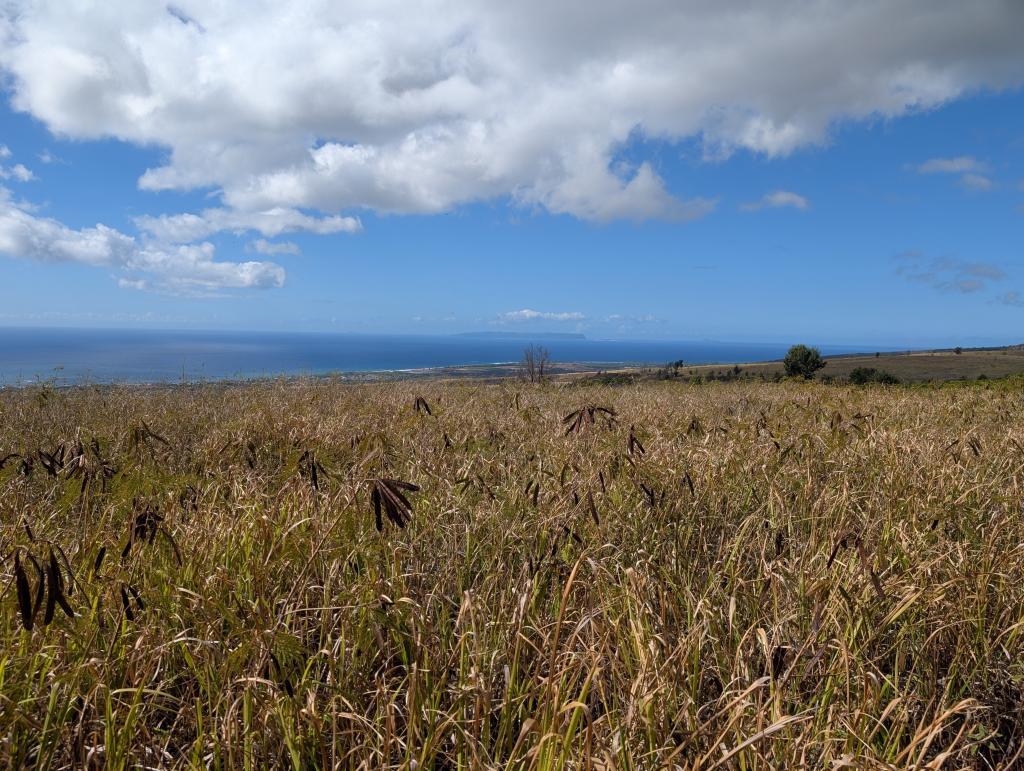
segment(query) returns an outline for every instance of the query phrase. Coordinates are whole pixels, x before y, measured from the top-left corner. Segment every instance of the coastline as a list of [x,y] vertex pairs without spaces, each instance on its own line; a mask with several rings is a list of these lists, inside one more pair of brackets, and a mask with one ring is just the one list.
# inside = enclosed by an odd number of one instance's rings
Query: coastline
[[[506,360],[494,362],[407,368],[268,372],[205,378],[101,379],[88,376],[62,377],[58,371],[49,377],[38,376],[21,380],[0,380],[0,392],[43,386],[61,390],[81,388],[153,388],[243,385],[282,381],[327,380],[351,384],[419,380],[446,380],[465,379],[494,382],[523,377],[523,362]],[[1024,345],[963,349],[927,349],[833,354],[824,357],[829,366],[820,373],[823,379],[846,379],[853,368],[862,367],[891,371],[903,382],[970,379],[1024,374]],[[657,372],[670,373],[670,378],[714,379],[753,378],[776,378],[783,374],[782,359],[767,359],[758,361],[722,361],[702,363],[683,362],[676,368],[665,362],[607,361],[551,361],[546,370],[546,376],[555,379],[604,375],[615,381],[632,381],[644,377],[657,377]]]
[[[0,391],[46,386],[62,390],[85,388],[154,388],[240,385],[282,381],[321,380],[332,380],[345,383],[365,383],[425,380],[466,379],[486,381],[500,381],[522,377],[522,362],[504,362],[416,368],[365,370],[341,370],[312,373],[299,372],[202,379],[154,380],[139,381],[129,380],[82,380],[62,382],[60,377],[40,378],[15,382],[0,382]],[[558,377],[616,372],[641,372],[664,366],[659,363],[612,362],[552,362],[546,372],[547,376]]]

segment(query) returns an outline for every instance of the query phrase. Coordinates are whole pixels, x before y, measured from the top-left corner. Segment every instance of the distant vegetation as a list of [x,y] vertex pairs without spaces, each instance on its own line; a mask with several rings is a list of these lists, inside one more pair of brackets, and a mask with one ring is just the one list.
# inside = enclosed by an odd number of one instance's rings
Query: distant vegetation
[[893,384],[898,384],[900,381],[896,376],[886,371],[877,369],[872,367],[857,367],[851,371],[849,378],[850,382],[856,385],[863,385],[868,383]]
[[616,388],[580,381],[423,381],[357,385],[321,380],[167,387],[0,390],[0,764],[12,768],[444,768],[574,769],[1018,768],[1024,733],[1024,520],[1020,515],[1024,454],[1024,404],[1019,380],[897,390],[804,382],[692,384],[685,376]]
[[[854,374],[857,369],[875,370],[882,380],[873,380],[869,377],[866,382],[891,383],[893,377],[903,384],[965,380],[976,380],[982,373],[988,378],[998,379],[1024,373],[1024,349],[1020,345],[1000,348],[898,352],[835,356],[827,358],[827,368],[817,373],[817,379],[822,382],[839,384],[852,382],[851,378],[861,379],[862,374]],[[662,379],[685,379],[692,382],[731,380],[777,381],[787,376],[783,361],[748,363],[734,366],[717,364],[699,365],[674,361],[650,374]],[[630,376],[634,380],[643,378],[644,374],[636,373]]]

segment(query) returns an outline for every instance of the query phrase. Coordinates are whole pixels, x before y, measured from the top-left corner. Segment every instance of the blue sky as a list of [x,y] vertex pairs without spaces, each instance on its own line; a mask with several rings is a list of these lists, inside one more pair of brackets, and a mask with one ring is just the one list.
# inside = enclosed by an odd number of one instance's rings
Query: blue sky
[[[777,77],[775,102],[758,106],[736,85],[744,126],[714,118],[730,105],[722,97],[666,115],[629,97],[590,95],[583,80],[559,98],[601,105],[608,114],[594,124],[576,120],[557,140],[535,128],[503,136],[512,119],[457,93],[434,94],[429,105],[393,119],[354,120],[352,110],[323,118],[316,110],[261,145],[251,137],[279,131],[280,120],[250,115],[250,101],[198,121],[185,103],[170,118],[158,112],[174,99],[162,96],[152,118],[95,106],[70,100],[84,85],[37,64],[31,40],[67,35],[61,54],[87,46],[94,58],[109,52],[76,29],[64,30],[37,7],[0,59],[7,78],[0,115],[3,220],[0,212],[0,324],[434,333],[480,330],[581,331],[591,337],[704,339],[910,346],[1024,343],[1024,70],[1020,61],[981,66],[970,52],[939,54],[935,80],[893,104],[905,81],[831,105],[827,80],[817,89],[797,81],[800,61]],[[219,27],[198,8],[137,21],[146,31],[184,24],[200,44]],[[663,63],[639,82],[683,88],[684,70]],[[658,47],[640,28],[636,54],[624,50],[614,72]],[[574,72],[594,62],[585,50],[551,67]],[[402,62],[411,44],[399,40],[374,41]],[[99,82],[99,99],[124,87],[114,75]],[[817,95],[806,104],[787,104],[799,87]],[[457,103],[461,136],[443,122]],[[502,79],[492,76],[477,91],[500,90]],[[755,120],[769,120],[770,133],[751,134]],[[999,42],[979,40],[977,58]],[[152,71],[174,63],[144,61]],[[897,55],[890,71],[906,71]],[[487,50],[482,32],[473,50]]]

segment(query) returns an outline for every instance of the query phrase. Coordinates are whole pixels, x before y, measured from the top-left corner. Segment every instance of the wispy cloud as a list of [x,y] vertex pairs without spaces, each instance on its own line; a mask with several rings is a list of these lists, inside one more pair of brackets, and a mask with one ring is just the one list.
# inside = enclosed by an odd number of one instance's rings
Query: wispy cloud
[[917,167],[917,171],[922,174],[943,173],[951,174],[976,173],[988,173],[988,165],[971,156],[961,156],[952,158],[934,158],[924,162]]
[[139,217],[134,221],[138,228],[161,242],[170,243],[186,243],[203,239],[220,232],[231,232],[237,234],[254,231],[265,237],[273,237],[286,233],[304,231],[322,235],[338,233],[358,233],[362,228],[359,218],[337,215],[320,217],[312,216],[293,208],[283,207],[275,207],[258,211],[242,211],[225,208],[206,209],[198,214],[188,213],[155,217],[147,215]]
[[44,164],[60,164],[65,162],[60,158],[47,149],[45,149],[39,153],[37,157]]
[[626,314],[619,314],[617,313],[606,316],[605,321],[610,323],[643,324],[659,323],[663,320],[651,314],[632,315]]
[[198,317],[194,315],[173,315],[151,311],[141,313],[121,312],[99,312],[76,310],[54,310],[23,313],[0,313],[0,320],[13,321],[18,323],[33,322],[57,322],[94,325],[101,324],[128,324],[137,325],[160,324],[164,325],[173,324],[180,328],[197,325],[208,325],[216,321],[216,316]]
[[149,283],[144,279],[139,279],[119,278],[117,283],[120,288],[139,290],[145,290],[150,287]]
[[0,166],[0,179],[13,179],[22,182],[27,182],[36,179],[35,174],[29,169],[22,164],[18,163],[10,167],[4,167]]
[[603,318],[604,322],[612,327],[616,332],[623,333],[628,333],[640,330],[644,330],[648,332],[654,327],[664,324],[665,320],[649,313],[645,314],[614,313]]
[[299,255],[301,252],[300,247],[295,243],[286,241],[282,242],[272,242],[265,239],[257,239],[246,245],[246,251],[270,256],[287,254],[290,255]]
[[585,314],[578,312],[559,312],[539,311],[531,309],[523,309],[504,313],[499,315],[500,320],[506,322],[519,322],[539,320],[561,322],[582,321],[586,320]]
[[[20,162],[12,166],[0,165],[0,179],[5,180],[15,180],[19,182],[28,182],[36,179],[35,174]],[[9,160],[13,155],[8,146],[0,144],[0,160]]]
[[448,324],[457,322],[460,319],[454,314],[450,313],[442,316],[422,316],[420,315],[412,316],[411,319],[414,323],[420,324],[429,323],[441,323]]
[[990,169],[988,164],[971,156],[960,156],[949,158],[936,158],[930,159],[916,166],[916,171],[920,174],[937,174],[960,175],[959,183],[966,189],[979,192],[990,191],[994,186],[994,181],[989,177]]
[[997,303],[1014,307],[1020,307],[1024,308],[1024,297],[1019,291],[1008,291],[996,297],[995,300]]
[[962,175],[960,182],[964,187],[970,190],[983,192],[991,190],[994,186],[993,182],[990,178],[980,174],[971,173]]
[[939,291],[967,294],[974,294],[990,288],[992,284],[1003,282],[1007,279],[1007,274],[1001,267],[993,263],[980,261],[964,261],[946,257],[929,257],[916,250],[909,250],[897,255],[896,273],[909,281],[926,285]]
[[742,204],[740,207],[741,211],[751,212],[771,208],[794,208],[800,210],[805,210],[809,208],[810,202],[806,197],[790,191],[778,190],[766,194],[758,201]]

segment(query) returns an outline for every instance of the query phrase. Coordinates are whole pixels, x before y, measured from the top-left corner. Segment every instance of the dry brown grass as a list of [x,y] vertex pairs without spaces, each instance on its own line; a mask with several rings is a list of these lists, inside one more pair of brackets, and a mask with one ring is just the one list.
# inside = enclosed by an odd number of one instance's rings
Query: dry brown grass
[[[1024,603],[1024,396],[1019,389],[842,388],[811,384],[645,384],[623,387],[423,382],[354,386],[298,381],[237,386],[7,391],[0,394],[0,458],[12,453],[0,471],[0,757],[10,767],[419,768],[1016,768],[1021,764]],[[581,407],[606,406],[618,418],[562,422]]]

